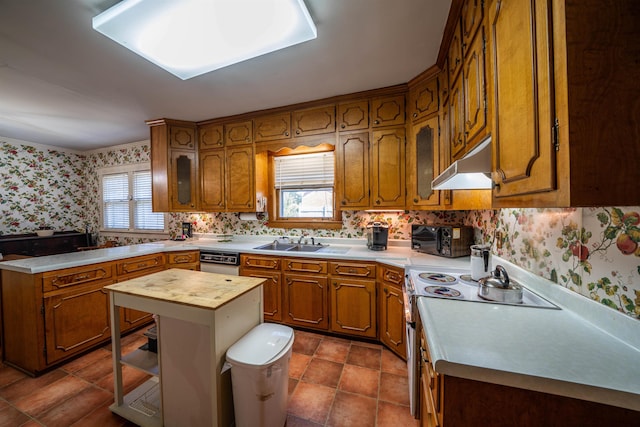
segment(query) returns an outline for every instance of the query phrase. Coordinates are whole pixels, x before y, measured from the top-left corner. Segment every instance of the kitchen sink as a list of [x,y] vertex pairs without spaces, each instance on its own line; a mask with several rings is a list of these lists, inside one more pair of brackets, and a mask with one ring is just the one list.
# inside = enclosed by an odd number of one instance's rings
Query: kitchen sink
[[315,252],[321,249],[326,247],[327,245],[316,244],[316,245],[303,244],[283,243],[275,241],[270,243],[256,247],[253,249],[268,250],[273,250],[295,252]]

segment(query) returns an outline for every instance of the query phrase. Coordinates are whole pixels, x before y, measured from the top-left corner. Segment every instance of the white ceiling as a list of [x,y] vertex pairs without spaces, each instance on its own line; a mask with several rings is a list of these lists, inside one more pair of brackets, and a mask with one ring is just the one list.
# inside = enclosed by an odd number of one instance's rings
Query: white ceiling
[[405,83],[435,63],[452,0],[304,0],[319,31],[317,39],[183,81],[92,30],[91,18],[114,4],[116,0],[0,0],[0,136],[25,141],[84,151],[148,139],[149,132],[145,120],[163,117],[196,121],[287,105],[322,98]]

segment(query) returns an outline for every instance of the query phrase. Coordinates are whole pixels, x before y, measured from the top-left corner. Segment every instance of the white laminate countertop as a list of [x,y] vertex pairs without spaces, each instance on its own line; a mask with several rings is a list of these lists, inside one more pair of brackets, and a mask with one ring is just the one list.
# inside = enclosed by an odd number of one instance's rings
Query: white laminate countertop
[[235,236],[231,242],[220,242],[218,238],[208,237],[191,238],[184,241],[174,241],[168,240],[142,244],[77,252],[0,262],[0,270],[5,269],[29,274],[33,274],[93,264],[158,253],[185,250],[209,250],[280,256],[290,256],[325,259],[342,259],[381,262],[401,268],[414,265],[469,268],[469,257],[447,258],[419,253],[410,249],[410,241],[391,241],[386,251],[372,251],[367,249],[365,239],[338,239],[320,238],[319,241],[328,246],[316,252],[293,252],[254,249],[258,246],[272,242],[276,236],[246,236]]
[[[640,322],[557,285],[538,286],[545,280],[525,272],[514,273],[521,283],[557,304],[562,310],[513,306],[423,297],[419,298],[418,308],[426,333],[434,369],[442,374],[549,393],[618,406],[640,411]],[[516,272],[517,267],[503,260],[498,261],[510,271]]]
[[105,289],[115,292],[195,307],[214,310],[233,300],[239,296],[262,284],[265,279],[249,277],[227,275],[180,269],[170,269],[106,286]]

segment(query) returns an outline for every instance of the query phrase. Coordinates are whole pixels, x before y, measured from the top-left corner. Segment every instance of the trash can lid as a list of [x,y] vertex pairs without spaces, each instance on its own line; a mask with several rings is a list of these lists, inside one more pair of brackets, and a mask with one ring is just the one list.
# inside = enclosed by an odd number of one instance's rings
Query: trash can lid
[[283,325],[268,323],[263,323],[255,327],[241,338],[227,350],[226,357],[227,361],[233,364],[234,362],[246,365],[251,365],[260,366],[268,364],[278,358],[284,350],[288,351],[293,342],[294,333],[292,328]]

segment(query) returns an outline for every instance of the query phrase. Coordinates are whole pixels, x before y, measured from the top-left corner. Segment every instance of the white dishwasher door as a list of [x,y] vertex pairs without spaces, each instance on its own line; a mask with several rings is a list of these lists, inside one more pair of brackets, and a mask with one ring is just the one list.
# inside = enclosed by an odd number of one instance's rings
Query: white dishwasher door
[[215,263],[201,262],[200,266],[200,270],[203,272],[216,273],[221,274],[232,275],[239,276],[239,266],[222,264]]

